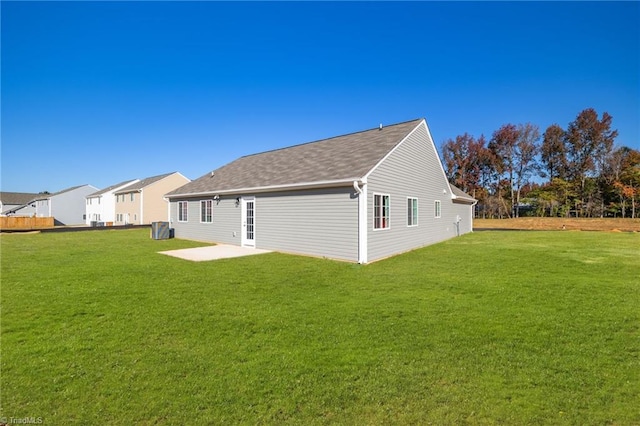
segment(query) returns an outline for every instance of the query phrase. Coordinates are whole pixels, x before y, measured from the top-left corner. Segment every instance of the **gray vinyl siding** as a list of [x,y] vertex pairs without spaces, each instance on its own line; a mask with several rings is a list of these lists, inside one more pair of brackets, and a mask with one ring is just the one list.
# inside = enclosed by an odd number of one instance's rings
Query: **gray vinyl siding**
[[[170,219],[176,238],[208,242],[223,243],[236,245],[240,245],[241,213],[240,205],[236,206],[236,197],[221,196],[219,201],[213,201],[213,217],[211,223],[201,223],[200,208],[200,200],[213,199],[213,196],[208,197],[177,199],[172,199],[170,205]],[[188,201],[188,222],[178,222],[178,216],[177,211],[178,201]]]
[[454,216],[459,215],[461,219],[457,226],[456,233],[462,235],[473,231],[473,206],[469,204],[463,203],[457,203],[453,202],[452,207]]
[[257,194],[255,207],[256,247],[266,249],[352,261],[358,261],[358,200],[352,187],[316,190],[287,192],[264,194]]
[[[316,190],[255,194],[246,194],[255,197],[255,240],[256,248],[265,249],[352,261],[358,261],[358,200],[352,187]],[[221,196],[219,202],[213,204],[213,223],[200,223],[200,201],[211,197],[172,199],[170,206],[170,217],[176,238],[241,245],[241,207],[236,205],[236,196]],[[178,222],[178,201],[188,201],[188,222]]]
[[[406,251],[448,239],[457,236],[455,218],[457,214],[463,215],[463,211],[453,207],[450,188],[442,170],[439,157],[424,125],[420,125],[413,133],[390,154],[368,177],[368,261],[373,261]],[[390,229],[373,230],[373,207],[374,193],[390,195]],[[418,197],[418,226],[407,227],[407,197]],[[441,200],[441,218],[435,218],[435,200]]]

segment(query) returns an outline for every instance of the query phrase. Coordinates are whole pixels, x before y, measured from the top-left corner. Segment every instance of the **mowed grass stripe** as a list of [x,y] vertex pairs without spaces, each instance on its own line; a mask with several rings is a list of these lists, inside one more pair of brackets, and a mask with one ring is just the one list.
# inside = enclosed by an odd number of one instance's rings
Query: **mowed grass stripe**
[[478,232],[366,266],[274,253],[243,258],[195,263],[160,255],[158,251],[199,246],[184,240],[151,241],[147,230],[61,234],[2,235],[2,387],[2,414],[6,417],[40,416],[49,424],[180,424],[190,422],[210,424],[599,424],[639,424],[639,354],[640,234],[626,233],[562,232]]

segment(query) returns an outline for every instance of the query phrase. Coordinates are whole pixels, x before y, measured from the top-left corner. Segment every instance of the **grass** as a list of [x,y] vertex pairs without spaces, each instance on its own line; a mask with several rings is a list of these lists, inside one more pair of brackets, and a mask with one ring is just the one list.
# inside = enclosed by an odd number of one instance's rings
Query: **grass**
[[458,424],[639,425],[640,367],[640,234],[573,232],[479,232],[366,266],[275,253],[236,259],[194,263],[162,255],[158,251],[200,245],[182,240],[150,241],[148,229],[61,234],[1,235],[2,418],[42,417],[44,424],[148,425],[201,424]]

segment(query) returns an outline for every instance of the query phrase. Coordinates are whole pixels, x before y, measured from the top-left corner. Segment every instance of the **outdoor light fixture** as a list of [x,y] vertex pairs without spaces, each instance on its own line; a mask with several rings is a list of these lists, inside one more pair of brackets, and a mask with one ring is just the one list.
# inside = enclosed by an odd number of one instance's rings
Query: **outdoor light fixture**
[[239,206],[240,202],[240,197],[238,197],[237,196],[235,204],[237,206],[235,207]]

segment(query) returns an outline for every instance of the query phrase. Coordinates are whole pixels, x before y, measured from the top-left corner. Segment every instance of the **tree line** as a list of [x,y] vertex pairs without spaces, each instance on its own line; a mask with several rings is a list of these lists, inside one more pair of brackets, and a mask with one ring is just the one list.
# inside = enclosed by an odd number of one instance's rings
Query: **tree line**
[[441,147],[445,171],[450,182],[477,199],[476,216],[486,218],[501,218],[527,216],[624,217],[640,217],[637,204],[640,197],[640,151],[624,146],[615,146],[616,130],[612,129],[612,116],[605,112],[600,116],[592,107],[582,111],[565,128],[553,123],[541,134],[538,126],[531,124],[505,124],[493,133],[489,141],[482,135],[477,138],[467,133],[445,141]]

